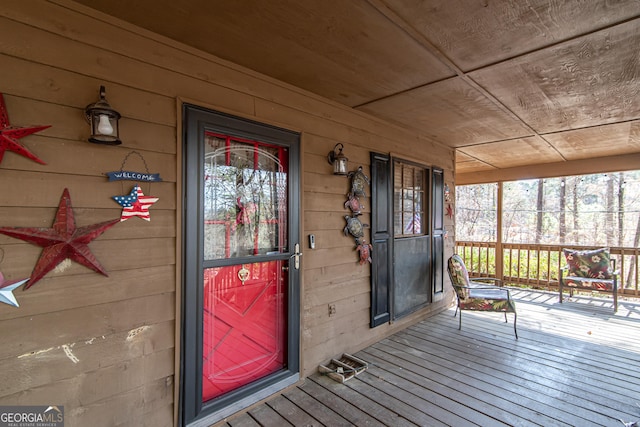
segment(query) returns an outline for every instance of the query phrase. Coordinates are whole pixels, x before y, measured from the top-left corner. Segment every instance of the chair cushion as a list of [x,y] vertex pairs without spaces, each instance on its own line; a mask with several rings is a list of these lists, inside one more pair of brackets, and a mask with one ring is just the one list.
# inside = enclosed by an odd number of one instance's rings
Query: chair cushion
[[609,248],[602,248],[600,249],[583,251],[568,249],[563,249],[564,254],[569,268],[568,276],[582,277],[586,278],[609,279],[613,278],[610,269],[610,257]]
[[563,284],[568,287],[585,288],[589,288],[595,290],[613,291],[614,284],[612,280],[605,281],[605,279],[588,278],[580,277],[575,277],[569,276],[564,278]]
[[461,286],[469,286],[469,275],[463,260],[458,254],[455,254],[449,258],[449,271],[454,285]]
[[464,310],[490,311],[499,312],[515,312],[515,306],[512,301],[509,300],[507,289],[501,289],[471,288],[469,291],[469,297],[465,300],[460,302],[460,308]]
[[493,288],[482,288],[472,287],[469,291],[469,298],[481,298],[497,300],[507,300],[509,297],[507,289]]

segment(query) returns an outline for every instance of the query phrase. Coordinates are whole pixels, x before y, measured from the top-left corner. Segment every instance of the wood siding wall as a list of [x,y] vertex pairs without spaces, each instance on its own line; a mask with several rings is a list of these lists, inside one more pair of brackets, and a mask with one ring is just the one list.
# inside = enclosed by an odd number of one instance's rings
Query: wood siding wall
[[[151,209],[151,222],[133,218],[110,229],[88,246],[110,274],[106,278],[73,262],[64,264],[27,291],[16,290],[19,309],[0,303],[1,364],[0,405],[19,404],[65,405],[67,426],[172,425],[175,419],[175,392],[179,362],[180,244],[180,105],[185,101],[302,132],[303,207],[302,230],[302,376],[314,372],[318,364],[342,352],[354,352],[448,304],[448,297],[397,323],[369,329],[370,282],[368,265],[359,266],[352,239],[343,236],[347,179],[333,176],[325,156],[337,142],[343,143],[352,169],[362,164],[369,175],[369,151],[388,152],[445,169],[445,181],[453,188],[453,152],[403,130],[87,9],[67,0],[4,0],[0,12],[0,85],[12,125],[51,124],[51,128],[20,140],[48,165],[41,165],[8,151],[0,165],[0,226],[51,227],[63,188],[69,189],[78,227],[119,217],[121,209],[110,197],[130,192],[133,182],[108,182],[103,173],[120,169],[123,159],[132,149],[142,153],[151,172],[160,172],[164,182],[141,185],[144,192],[160,199]],[[122,146],[106,147],[87,143],[89,128],[83,117],[84,106],[97,100],[99,85],[106,85],[108,102],[121,113]],[[39,247],[0,235],[0,270],[8,280],[29,277],[41,251]],[[126,169],[145,170],[138,157],[131,156]],[[308,249],[307,234],[316,234],[316,250]],[[364,223],[370,221],[370,200],[365,201]],[[329,317],[328,304],[336,304],[336,316]],[[448,238],[445,257],[452,252],[452,241]]]

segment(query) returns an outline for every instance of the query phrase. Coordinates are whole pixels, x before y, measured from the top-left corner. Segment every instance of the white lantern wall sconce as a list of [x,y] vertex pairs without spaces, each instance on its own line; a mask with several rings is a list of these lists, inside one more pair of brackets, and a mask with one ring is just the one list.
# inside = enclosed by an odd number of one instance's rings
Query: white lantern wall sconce
[[87,106],[85,110],[85,115],[87,120],[91,126],[91,135],[87,141],[98,144],[113,145],[118,145],[122,143],[119,137],[119,125],[120,113],[113,109],[107,101],[105,97],[105,86],[100,86],[100,99],[96,102]]

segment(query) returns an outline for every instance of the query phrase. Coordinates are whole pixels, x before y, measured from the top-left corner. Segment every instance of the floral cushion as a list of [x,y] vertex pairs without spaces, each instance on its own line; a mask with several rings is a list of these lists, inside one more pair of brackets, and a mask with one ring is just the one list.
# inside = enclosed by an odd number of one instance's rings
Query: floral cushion
[[469,275],[463,260],[459,255],[455,254],[449,259],[449,271],[454,285],[461,286],[469,286]]
[[602,290],[607,291],[613,291],[614,285],[613,280],[607,281],[603,279],[582,278],[569,276],[562,281],[565,286],[583,288],[591,288],[598,291]]
[[469,286],[469,275],[463,260],[459,255],[455,254],[448,259],[448,269],[454,290],[455,290],[459,299],[466,299],[468,296],[468,289],[465,288]]
[[509,297],[509,292],[505,289],[471,288],[469,294],[468,298],[459,301],[459,307],[463,310],[489,311],[498,312],[515,312],[515,304]]
[[609,248],[603,248],[601,249],[581,251],[568,249],[563,249],[564,254],[569,268],[568,272],[568,276],[580,277],[596,279],[603,279],[608,280],[613,277],[609,268],[610,262],[610,257]]

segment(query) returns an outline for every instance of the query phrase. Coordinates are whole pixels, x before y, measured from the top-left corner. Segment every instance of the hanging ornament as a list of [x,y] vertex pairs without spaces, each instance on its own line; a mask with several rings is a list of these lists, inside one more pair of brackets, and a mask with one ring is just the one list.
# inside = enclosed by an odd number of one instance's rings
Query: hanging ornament
[[344,208],[348,208],[353,212],[351,216],[345,214],[346,225],[343,231],[345,236],[349,234],[354,238],[356,246],[356,250],[359,254],[359,259],[360,265],[371,261],[371,257],[372,245],[366,243],[364,239],[364,228],[369,227],[369,224],[363,224],[357,216],[361,215],[364,207],[360,200],[360,197],[366,197],[366,188],[370,184],[370,180],[363,171],[363,167],[359,166],[357,170],[353,171],[347,173],[347,177],[351,180],[350,184],[351,188],[347,195],[347,200],[344,204]]
[[124,221],[134,216],[137,216],[147,221],[150,221],[149,207],[159,200],[159,198],[150,196],[145,196],[137,183],[131,191],[129,195],[123,196],[113,196],[114,200],[123,207],[120,221]]
[[19,305],[14,295],[13,296],[13,291],[20,286],[28,281],[30,279],[25,279],[14,281],[5,281],[3,274],[0,271],[0,302],[11,305],[15,307],[19,307]]
[[366,197],[366,188],[370,183],[370,179],[364,174],[362,166],[359,166],[357,170],[349,172],[348,176],[351,180],[351,189],[347,196],[357,196]]
[[236,212],[237,210],[236,219],[236,225],[243,224],[248,224],[250,223],[250,219],[248,215],[247,214],[245,206],[240,197],[237,197],[236,202]]
[[350,192],[348,195],[348,199],[345,203],[343,207],[348,208],[352,211],[353,216],[361,215],[362,213],[362,209],[364,209],[364,207],[357,196],[356,196]]
[[351,216],[345,215],[346,225],[343,230],[345,236],[351,234],[355,239],[356,245],[359,245],[361,242],[361,238],[364,237],[364,228],[369,227],[369,224],[364,224],[355,216]]
[[360,265],[364,264],[367,262],[372,263],[371,252],[373,248],[371,244],[366,243],[366,240],[362,239],[360,241],[356,240],[357,245],[356,249],[359,253],[359,261]]
[[240,196],[236,200],[236,220],[235,225],[251,225],[253,221],[253,218],[256,214],[257,210],[257,206],[255,202],[250,202],[242,203]]
[[0,233],[43,247],[42,253],[35,266],[25,290],[31,287],[45,275],[66,259],[70,259],[108,277],[108,274],[89,249],[88,244],[114,225],[119,222],[117,219],[78,228],[76,227],[75,218],[68,189],[65,188],[61,197],[52,228],[40,228],[8,227],[0,228]]
[[46,164],[46,163],[33,154],[25,147],[17,140],[50,127],[51,125],[24,127],[19,127],[11,126],[9,122],[8,115],[3,95],[4,94],[0,93],[0,162],[1,164],[5,152],[9,150],[21,155],[41,164]]
[[453,217],[453,209],[451,205],[452,204],[448,204],[446,208],[446,216],[450,218],[451,220]]

